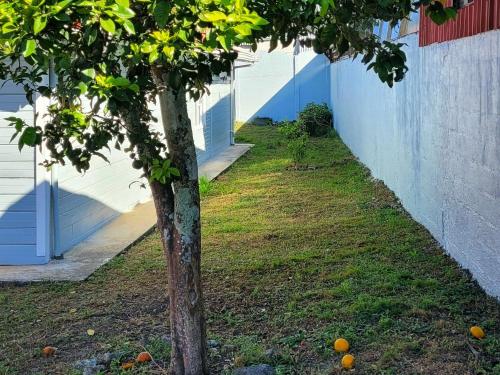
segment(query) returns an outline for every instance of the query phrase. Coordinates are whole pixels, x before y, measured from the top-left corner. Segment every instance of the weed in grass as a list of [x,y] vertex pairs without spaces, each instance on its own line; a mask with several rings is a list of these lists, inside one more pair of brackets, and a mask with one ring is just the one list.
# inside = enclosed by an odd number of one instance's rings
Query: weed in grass
[[266,349],[261,343],[261,341],[255,336],[238,336],[229,342],[237,348],[236,353],[236,357],[240,357],[240,363],[243,365],[249,365],[254,364],[265,363],[269,361],[265,353]]
[[1,362],[0,365],[0,375],[9,375],[15,372],[14,371],[14,370],[5,365],[4,366]]
[[207,195],[211,192],[213,188],[213,184],[212,183],[206,176],[201,176],[199,180],[199,187],[200,195],[203,197]]

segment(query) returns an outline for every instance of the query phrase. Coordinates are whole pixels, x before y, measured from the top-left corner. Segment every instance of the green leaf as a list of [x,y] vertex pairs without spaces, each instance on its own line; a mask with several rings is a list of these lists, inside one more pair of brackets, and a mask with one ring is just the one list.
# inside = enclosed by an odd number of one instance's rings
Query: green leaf
[[113,13],[118,17],[124,19],[129,19],[134,17],[135,16],[135,12],[133,12],[130,8],[126,8],[122,6],[118,5],[113,9]]
[[225,51],[229,51],[231,46],[231,41],[228,37],[223,35],[219,35],[216,39],[218,41]]
[[116,29],[115,26],[115,22],[114,24],[113,20],[105,18],[100,18],[99,22],[102,28],[106,31],[111,34],[114,34]]
[[149,54],[149,58],[148,60],[150,64],[151,64],[155,63],[158,59],[159,58],[159,54],[157,49],[155,49]]
[[168,170],[170,170],[170,174],[177,177],[181,177],[179,176],[181,175],[179,170],[177,168],[173,168],[173,167]]
[[31,55],[35,52],[36,48],[36,44],[35,40],[31,39],[30,39],[26,41],[25,47],[23,52],[23,56],[26,57],[30,56]]
[[87,41],[87,45],[89,46],[93,44],[96,41],[97,37],[97,28],[91,28],[93,29],[88,29],[85,34],[85,37]]
[[19,148],[21,149],[23,145],[34,146],[36,142],[37,138],[36,129],[33,127],[27,127],[22,134],[19,140]]
[[156,4],[153,11],[153,15],[156,22],[159,27],[161,28],[165,27],[168,21],[169,13],[170,15],[171,5],[165,0],[157,0]]
[[148,42],[144,42],[141,46],[140,49],[142,53],[147,54],[152,53],[157,47],[156,45],[152,45],[152,44]]
[[457,9],[456,9],[452,7],[449,7],[444,9],[449,20],[451,19],[455,20],[456,19],[458,14]]
[[78,87],[80,91],[80,95],[85,95],[83,94],[87,93],[88,89],[87,85],[83,82],[79,82]]
[[111,84],[114,86],[121,87],[126,87],[130,85],[130,81],[127,78],[123,77],[110,77],[109,82]]
[[96,73],[95,69],[91,68],[89,68],[81,71],[82,74],[92,79],[94,79],[96,77]]
[[140,89],[139,85],[138,85],[134,83],[128,86],[128,89],[136,93],[138,93]]
[[135,29],[134,24],[129,20],[127,20],[123,22],[123,27],[127,33],[131,35],[135,34]]
[[130,7],[130,3],[129,0],[115,0],[115,3],[123,7],[128,8]]
[[38,34],[46,27],[47,23],[47,18],[44,16],[40,16],[35,18],[33,27],[33,31],[36,36]]
[[199,17],[200,20],[206,22],[214,23],[215,22],[225,21],[227,17],[223,12],[219,11],[214,11],[210,12],[205,12],[200,14]]
[[252,29],[250,25],[248,24],[240,24],[236,26],[235,25],[234,29],[237,34],[244,36],[248,36],[252,34]]
[[163,48],[163,52],[165,56],[166,56],[168,60],[172,60],[174,57],[175,52],[175,48],[171,46],[166,46]]
[[52,14],[56,14],[60,12],[66,8],[73,0],[63,0],[63,1],[56,3],[52,8]]
[[17,26],[13,23],[12,22],[8,22],[3,25],[2,26],[2,32],[5,34],[9,34],[7,33],[13,32],[17,30]]
[[187,38],[187,34],[185,30],[184,29],[180,29],[182,30],[179,30],[178,34],[177,34],[179,38],[180,39],[185,42],[187,43],[188,39]]

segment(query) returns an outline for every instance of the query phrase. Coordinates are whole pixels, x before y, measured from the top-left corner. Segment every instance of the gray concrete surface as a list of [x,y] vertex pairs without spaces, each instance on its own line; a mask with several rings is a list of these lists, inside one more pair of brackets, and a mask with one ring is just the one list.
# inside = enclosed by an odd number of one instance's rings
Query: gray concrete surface
[[[44,281],[82,281],[86,279],[97,269],[106,263],[118,254],[127,249],[152,231],[156,222],[154,203],[150,202],[136,206],[132,211],[121,215],[88,238],[75,246],[60,260],[53,260],[47,264],[43,265],[17,266],[0,266],[0,282],[18,282],[22,283]],[[246,144],[238,144],[228,148],[213,158],[202,164],[199,169],[200,176],[205,176],[211,180],[221,174],[253,146]]]

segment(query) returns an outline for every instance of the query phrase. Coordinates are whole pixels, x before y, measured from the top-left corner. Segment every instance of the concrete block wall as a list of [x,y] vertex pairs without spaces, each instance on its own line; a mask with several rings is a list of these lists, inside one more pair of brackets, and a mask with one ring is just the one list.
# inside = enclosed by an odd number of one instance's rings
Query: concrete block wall
[[406,79],[391,89],[383,85],[372,71],[366,73],[366,67],[358,61],[344,60],[331,65],[331,101],[336,129],[353,152],[372,172],[375,177],[384,181],[396,194],[413,217],[429,229],[432,234],[463,267],[470,270],[481,286],[489,293],[500,298],[500,31],[493,31],[471,37],[419,48],[417,33],[404,38],[409,69]]

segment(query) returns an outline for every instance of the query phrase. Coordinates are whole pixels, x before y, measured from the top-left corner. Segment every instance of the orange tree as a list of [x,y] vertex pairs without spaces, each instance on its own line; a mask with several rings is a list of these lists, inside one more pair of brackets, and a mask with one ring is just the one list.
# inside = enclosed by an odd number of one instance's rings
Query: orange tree
[[[173,374],[207,374],[205,326],[201,285],[200,205],[195,147],[186,102],[187,94],[196,100],[206,92],[213,76],[228,70],[237,56],[232,47],[242,43],[255,43],[270,36],[273,49],[279,43],[286,45],[298,39],[313,45],[318,52],[343,54],[347,49],[364,55],[363,61],[370,64],[382,80],[390,85],[402,79],[406,70],[405,57],[400,44],[381,41],[369,32],[374,20],[381,19],[395,24],[423,5],[427,5],[427,12],[438,23],[454,16],[454,9],[443,7],[440,1],[426,0],[416,3],[409,0],[246,0],[0,0],[0,78],[23,86],[30,104],[40,95],[50,98],[49,112],[32,126],[15,117],[8,118],[13,128],[13,140],[17,135],[19,146],[41,146],[49,158],[43,162],[48,168],[55,163],[70,163],[80,171],[88,170],[92,157],[104,158],[103,149],[115,147],[129,153],[133,167],[142,170],[149,183],[156,207],[158,227],[168,263],[168,284],[172,354],[170,370]],[[158,102],[161,109],[162,132],[155,130],[150,102]],[[43,85],[50,67],[56,76],[54,84]]]

